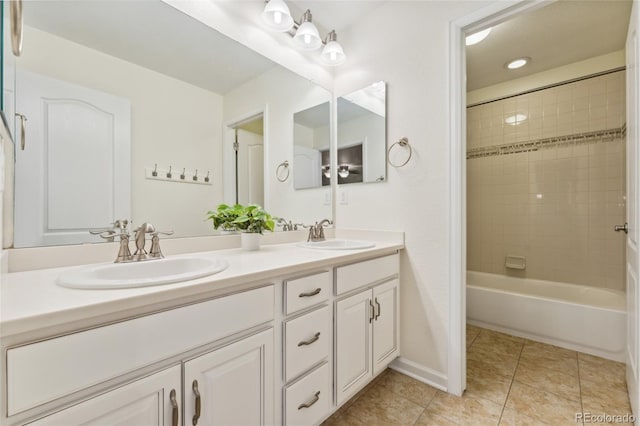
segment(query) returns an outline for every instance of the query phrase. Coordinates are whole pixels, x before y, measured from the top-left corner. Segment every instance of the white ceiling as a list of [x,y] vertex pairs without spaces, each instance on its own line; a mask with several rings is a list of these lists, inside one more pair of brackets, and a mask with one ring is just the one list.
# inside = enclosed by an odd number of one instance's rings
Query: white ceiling
[[[47,0],[43,1],[27,1],[23,3],[25,24],[76,42],[111,55],[220,94],[224,94],[243,83],[256,77],[276,65],[272,61],[232,40],[209,27],[157,0],[149,1],[57,1]],[[23,48],[28,49],[29,40],[25,39]]]
[[[616,51],[624,48],[631,7],[631,0],[560,0],[495,26],[485,40],[475,45],[467,47],[467,91],[474,90]],[[509,61],[519,57],[529,57],[533,59],[530,64],[518,70],[507,70],[504,65]]]

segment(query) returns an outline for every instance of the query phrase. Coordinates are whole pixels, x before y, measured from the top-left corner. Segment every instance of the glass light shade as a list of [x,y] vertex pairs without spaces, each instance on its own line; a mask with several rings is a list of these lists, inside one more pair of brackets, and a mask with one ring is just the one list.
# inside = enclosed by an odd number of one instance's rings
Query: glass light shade
[[330,178],[331,175],[330,170],[330,166],[327,166],[323,167],[323,174],[326,178]]
[[342,46],[336,41],[329,41],[324,48],[321,57],[324,63],[328,65],[335,66],[340,65],[344,63],[346,59]]
[[316,50],[322,45],[322,41],[320,37],[319,33],[317,29],[313,23],[308,21],[302,23],[299,27],[293,39],[294,44],[299,48],[303,50]]
[[342,178],[347,178],[349,175],[350,174],[348,165],[340,165],[338,171],[338,175]]
[[287,6],[283,0],[270,0],[265,6],[265,8],[261,16],[264,23],[272,29],[281,32],[285,32],[293,27],[294,21]]

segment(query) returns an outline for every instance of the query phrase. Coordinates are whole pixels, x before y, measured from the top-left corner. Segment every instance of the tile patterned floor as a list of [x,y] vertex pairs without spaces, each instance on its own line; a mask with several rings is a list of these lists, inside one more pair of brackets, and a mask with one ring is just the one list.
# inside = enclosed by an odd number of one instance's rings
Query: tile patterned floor
[[589,413],[593,415],[623,415],[631,413],[625,382],[625,365],[580,353],[468,325],[467,330],[467,389],[462,397],[457,397],[438,390],[392,370],[387,370],[347,403],[325,422],[324,426],[349,425],[519,425],[547,425],[606,424],[589,421],[576,420],[576,413]]

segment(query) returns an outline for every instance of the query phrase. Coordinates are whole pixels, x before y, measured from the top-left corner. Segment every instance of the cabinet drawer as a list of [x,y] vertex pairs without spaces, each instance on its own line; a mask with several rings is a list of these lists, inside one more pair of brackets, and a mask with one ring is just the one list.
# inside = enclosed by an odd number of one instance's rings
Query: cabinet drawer
[[11,349],[7,350],[7,385],[8,415],[12,415],[126,373],[272,320],[274,316],[274,286],[265,287],[174,309]]
[[391,277],[399,273],[399,254],[395,254],[378,258],[336,268],[336,295],[344,294],[350,291],[383,279]]
[[299,375],[309,368],[327,358],[330,351],[330,337],[329,333],[330,327],[330,308],[326,305],[325,307],[309,313],[285,323],[285,380],[288,381]]
[[318,368],[285,389],[285,423],[287,426],[310,425],[318,424],[325,416],[328,412],[331,400],[330,389],[330,377],[328,364],[326,362]]
[[330,271],[325,271],[320,273],[308,276],[285,281],[285,314],[287,315],[300,310],[328,300],[331,291],[332,275]]

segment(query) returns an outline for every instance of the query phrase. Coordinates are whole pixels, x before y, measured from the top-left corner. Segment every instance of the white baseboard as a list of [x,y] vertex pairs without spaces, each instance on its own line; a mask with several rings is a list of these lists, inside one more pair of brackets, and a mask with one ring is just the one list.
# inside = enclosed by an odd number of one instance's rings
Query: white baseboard
[[431,386],[446,392],[447,388],[448,380],[446,375],[406,359],[402,357],[398,357],[388,367]]

